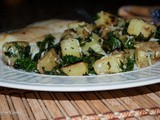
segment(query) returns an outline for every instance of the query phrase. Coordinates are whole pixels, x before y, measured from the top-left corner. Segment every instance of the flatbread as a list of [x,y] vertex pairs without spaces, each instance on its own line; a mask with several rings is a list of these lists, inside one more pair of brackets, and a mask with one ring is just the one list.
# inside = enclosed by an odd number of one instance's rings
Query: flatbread
[[3,33],[0,35],[0,52],[2,49],[2,47],[5,42],[18,41],[26,41],[30,43],[34,43],[38,41],[43,40],[44,36],[47,34],[51,34],[55,36],[57,40],[58,39],[59,39],[64,30],[67,29],[68,24],[74,21],[64,20],[56,19],[52,19],[50,20],[43,21],[41,22],[37,22],[27,26],[25,28],[17,30],[11,32]]

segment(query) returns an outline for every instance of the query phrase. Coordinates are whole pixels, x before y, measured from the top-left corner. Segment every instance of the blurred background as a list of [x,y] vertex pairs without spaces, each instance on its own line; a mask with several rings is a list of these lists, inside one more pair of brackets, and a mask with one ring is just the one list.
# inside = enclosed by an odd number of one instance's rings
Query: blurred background
[[86,19],[76,12],[80,9],[82,9],[86,11],[90,14],[91,17],[94,17],[96,13],[102,10],[107,11],[116,15],[118,14],[117,12],[120,7],[123,6],[128,5],[149,6],[156,6],[160,4],[160,0],[0,0],[0,32],[7,31],[23,27],[34,22],[39,21],[45,20],[53,18],[68,19],[82,20]]

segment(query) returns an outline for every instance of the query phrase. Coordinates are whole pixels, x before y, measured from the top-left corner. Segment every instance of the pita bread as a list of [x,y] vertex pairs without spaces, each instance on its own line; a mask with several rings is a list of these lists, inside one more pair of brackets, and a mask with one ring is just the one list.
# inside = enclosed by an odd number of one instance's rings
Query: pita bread
[[48,20],[40,22],[32,23],[34,24],[29,25],[26,27],[22,29],[21,29],[6,33],[2,33],[0,36],[0,50],[2,50],[2,47],[5,42],[18,41],[26,41],[32,44],[33,43],[34,43],[38,41],[43,40],[43,39],[46,34],[51,34],[57,38],[55,39],[59,39],[64,30],[67,29],[68,24],[74,21],[65,20],[55,19],[50,19],[52,20]]

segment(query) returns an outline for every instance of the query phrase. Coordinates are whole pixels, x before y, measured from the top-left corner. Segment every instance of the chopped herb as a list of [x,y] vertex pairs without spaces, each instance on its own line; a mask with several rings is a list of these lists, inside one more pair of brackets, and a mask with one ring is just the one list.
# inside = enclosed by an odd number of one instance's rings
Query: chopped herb
[[26,57],[30,57],[30,46],[29,45],[25,46],[20,45],[16,42],[13,42],[14,45],[18,51],[19,56],[22,58]]
[[5,55],[9,57],[17,57],[17,53],[16,55],[15,52],[11,49],[15,49],[14,48],[10,46],[10,48],[9,46],[7,52],[4,52]]
[[103,46],[103,48],[106,52],[111,51],[113,51],[117,49],[121,49],[123,46],[122,42],[121,41],[117,36],[112,33],[114,32],[109,32],[107,36],[109,37],[105,40],[104,40],[102,48]]
[[127,35],[128,34],[127,30],[129,25],[128,21],[124,26],[122,33],[122,35]]
[[83,38],[80,37],[76,39],[78,40],[81,47],[85,45],[86,43],[86,42]]
[[36,72],[36,63],[32,60],[29,58],[19,58],[21,59],[17,59],[15,62],[14,66],[13,67],[17,69],[22,69],[28,72]]
[[46,35],[43,41],[41,41],[37,42],[37,46],[40,48],[40,52],[45,52],[43,51],[49,50],[54,47],[54,40],[55,38],[50,34],[48,35]]
[[93,18],[94,20],[95,21],[101,18],[100,17],[97,13],[96,16]]
[[88,74],[96,74],[94,70],[93,65],[95,62],[97,60],[103,57],[103,55],[101,54],[96,53],[92,48],[89,48],[88,51],[89,55],[83,55],[82,59],[83,59],[84,62],[88,64]]
[[151,37],[152,37],[154,33],[151,33],[146,39],[142,33],[141,33],[137,36],[135,36],[135,40],[138,41],[149,41]]
[[57,54],[59,52],[60,48],[60,43],[58,43],[54,45],[54,49],[56,52]]
[[92,40],[91,36],[92,38],[92,34],[89,34],[87,38],[84,40],[87,42],[91,42]]
[[94,33],[100,36],[100,32],[101,28],[97,28],[99,27],[96,28],[91,32]]
[[62,66],[67,66],[78,62],[82,61],[82,59],[72,55],[65,55],[62,59]]
[[41,41],[37,42],[37,46],[38,46],[40,50],[39,53],[36,54],[33,59],[34,61],[38,61],[41,57],[41,55],[42,53],[47,51],[51,49],[51,48],[58,47],[58,45],[54,45],[54,41],[55,37],[50,34],[49,34],[47,35],[46,35],[43,41]]
[[135,63],[134,59],[132,59],[128,57],[127,60],[126,66],[125,64],[121,62],[121,66],[120,67],[122,70],[124,72],[133,70],[134,66],[134,61]]
[[134,42],[135,44],[134,38],[128,38],[126,42],[124,43],[124,47],[128,49],[134,49],[135,47],[134,46]]
[[155,38],[159,39],[160,41],[160,26],[158,26],[156,32]]
[[134,66],[134,60],[130,58],[128,58],[127,61],[126,67],[126,71],[128,71],[133,70]]
[[35,55],[33,59],[33,61],[37,62],[41,57],[41,52],[40,52],[36,54]]
[[9,57],[16,57],[17,55],[10,51],[11,52],[4,52],[5,55]]

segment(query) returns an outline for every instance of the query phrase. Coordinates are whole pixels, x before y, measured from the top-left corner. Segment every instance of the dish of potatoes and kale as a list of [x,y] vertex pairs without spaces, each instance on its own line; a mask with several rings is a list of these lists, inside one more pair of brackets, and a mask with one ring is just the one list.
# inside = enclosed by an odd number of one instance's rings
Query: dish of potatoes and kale
[[[67,29],[62,34],[59,42],[55,44],[55,37],[50,34],[46,35],[42,41],[36,42],[35,46],[32,46],[27,42],[22,41],[8,42],[3,45],[3,60],[10,66],[12,66],[16,69],[21,69],[28,72],[34,72],[43,74],[54,75],[67,75],[72,76],[93,75],[108,74],[129,71],[134,70],[134,67],[143,68],[152,65],[160,60],[160,26],[149,23],[144,21],[140,19],[126,19],[120,18],[105,12],[101,11],[96,15],[94,24],[90,24],[85,22],[74,22],[69,24]],[[31,52],[33,47],[37,47],[35,54]]]

